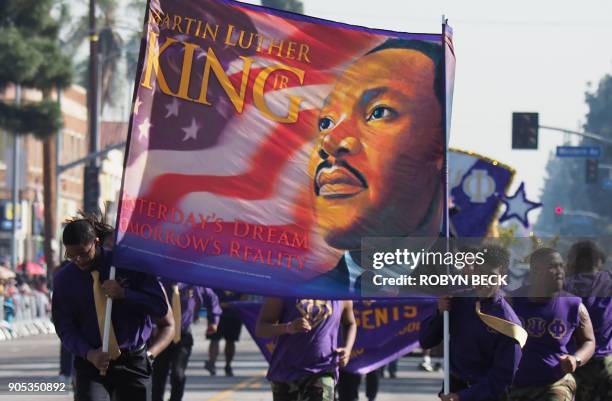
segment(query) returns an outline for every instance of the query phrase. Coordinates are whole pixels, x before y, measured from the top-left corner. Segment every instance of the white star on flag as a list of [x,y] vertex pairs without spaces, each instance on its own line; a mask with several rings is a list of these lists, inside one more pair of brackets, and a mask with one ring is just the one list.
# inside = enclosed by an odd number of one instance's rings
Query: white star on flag
[[138,127],[139,130],[139,134],[138,139],[142,141],[144,137],[145,141],[149,136],[149,131],[152,126],[150,123],[148,118],[146,118]]
[[182,129],[186,134],[184,138],[183,137],[183,141],[185,141],[189,139],[197,139],[197,131],[199,130],[200,126],[197,125],[195,118],[192,118],[192,122],[190,126]]
[[137,97],[136,101],[134,105],[134,114],[138,114],[139,112],[139,108],[142,104],[142,101]]
[[172,103],[166,105],[165,108],[167,109],[167,113],[165,117],[163,118],[168,118],[171,116],[178,116],[179,112],[179,103],[177,99],[173,97]]

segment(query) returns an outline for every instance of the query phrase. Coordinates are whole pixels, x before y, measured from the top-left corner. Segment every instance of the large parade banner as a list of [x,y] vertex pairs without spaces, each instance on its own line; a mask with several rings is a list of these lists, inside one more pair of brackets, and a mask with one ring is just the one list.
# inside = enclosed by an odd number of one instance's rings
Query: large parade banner
[[[366,374],[387,364],[412,351],[420,345],[418,340],[421,322],[435,311],[437,304],[435,300],[423,298],[416,298],[408,300],[383,300],[372,302],[363,301],[354,303],[354,312],[358,328],[357,334],[350,361],[345,369],[353,373]],[[255,327],[262,303],[253,302],[240,302],[230,304],[238,310],[245,326],[255,341],[265,358],[269,361],[275,346],[275,339],[260,338],[255,335]]]
[[330,298],[360,298],[360,292],[350,271],[362,271],[357,258],[363,237],[438,236],[441,228],[445,193],[445,154],[454,67],[450,29],[444,24],[444,34],[413,34],[353,26],[231,1],[213,0],[151,0],[148,6],[136,85],[117,225],[115,265],[187,282],[266,295]]

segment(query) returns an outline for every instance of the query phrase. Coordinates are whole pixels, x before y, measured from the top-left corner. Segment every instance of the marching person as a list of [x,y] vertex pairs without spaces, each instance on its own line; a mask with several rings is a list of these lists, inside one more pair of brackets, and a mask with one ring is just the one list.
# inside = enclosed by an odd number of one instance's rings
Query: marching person
[[193,336],[191,330],[191,325],[198,317],[198,312],[203,305],[207,310],[207,318],[208,322],[207,333],[212,334],[216,332],[221,312],[217,295],[210,289],[183,283],[178,283],[168,280],[162,280],[162,284],[172,300],[172,309],[175,326],[175,331],[173,342],[155,358],[153,366],[153,401],[162,401],[169,372],[170,374],[171,390],[170,401],[182,401],[186,380],[185,373],[193,345]]
[[573,401],[576,390],[576,383],[573,373],[588,362],[595,350],[595,342],[592,324],[587,310],[580,298],[562,291],[564,283],[564,263],[560,254],[552,248],[539,248],[530,255],[530,285],[517,290],[512,296],[512,304],[517,314],[523,322],[529,335],[509,399],[513,401]]
[[[274,401],[333,401],[335,392],[335,384],[338,379],[338,368],[345,367],[348,363],[355,339],[357,329],[351,301],[267,298],[262,307],[256,328],[256,335],[263,338],[277,337],[267,376],[271,383]],[[343,332],[343,341],[339,340],[340,332]]]
[[[157,341],[147,350],[147,343],[152,333],[152,319],[157,319],[165,332],[174,331],[174,321],[165,319],[168,315],[168,302],[160,284],[153,276],[117,268],[115,280],[108,279],[112,260],[112,253],[102,247],[103,236],[113,232],[112,228],[92,218],[83,218],[69,221],[63,232],[63,242],[66,249],[66,258],[72,262],[57,272],[52,303],[52,315],[56,331],[64,346],[75,355],[74,365],[75,373],[75,397],[77,401],[104,400],[151,401],[151,359],[167,345],[162,341]],[[106,353],[101,350],[106,302],[107,296],[114,300],[109,335],[109,349]]]
[[[513,379],[521,357],[521,348],[526,340],[527,335],[514,311],[501,295],[498,286],[480,286],[471,291],[456,297],[442,297],[438,302],[438,310],[423,322],[419,337],[421,345],[424,349],[431,349],[443,341],[443,311],[450,310],[450,394],[439,394],[441,401],[496,401],[505,394]],[[491,245],[486,247],[487,251],[484,255],[484,263],[473,267],[471,274],[504,274],[508,267],[510,259],[508,251],[502,247]]]
[[[349,372],[341,369],[339,374],[339,378],[337,387],[338,397],[338,401],[357,401],[359,398],[359,389],[361,382],[361,374]],[[381,367],[383,368],[376,369],[366,374],[365,383],[365,393],[368,401],[375,401],[379,388],[380,378],[383,374],[385,366]]]
[[565,283],[565,289],[575,295],[579,296],[589,313],[592,323],[596,342],[594,355],[588,363],[576,369],[574,374],[577,384],[576,401],[597,401],[612,400],[612,271],[601,271],[601,269],[606,260],[606,255],[592,240],[576,242],[569,251],[568,256],[567,270],[569,276]]
[[236,344],[239,340],[242,324],[240,317],[237,311],[229,304],[234,301],[238,301],[243,299],[243,295],[236,292],[225,290],[215,290],[222,308],[222,312],[218,327],[215,332],[207,332],[206,338],[210,340],[209,349],[209,359],[205,362],[204,367],[212,376],[216,375],[216,361],[218,357],[221,339],[225,339],[225,347],[224,351],[225,359],[225,374],[230,377],[233,376],[233,370],[231,365],[236,351]]

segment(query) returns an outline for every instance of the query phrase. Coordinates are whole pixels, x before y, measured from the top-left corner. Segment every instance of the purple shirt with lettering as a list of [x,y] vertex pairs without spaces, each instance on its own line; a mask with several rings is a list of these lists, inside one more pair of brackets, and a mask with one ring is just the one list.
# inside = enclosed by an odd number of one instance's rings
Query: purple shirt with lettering
[[[512,382],[521,357],[521,349],[519,344],[513,339],[497,332],[486,325],[475,313],[475,304],[478,299],[474,297],[456,297],[451,299],[450,322],[450,364],[451,374],[469,384],[468,388],[457,392],[462,401],[491,401],[498,400],[505,390]],[[426,349],[433,348],[442,342],[443,336],[443,315],[437,311],[422,322],[419,339],[422,347]],[[499,293],[495,297],[481,300],[481,313],[495,316],[514,323],[521,324],[512,308]]]
[[338,338],[342,314],[343,302],[335,300],[327,300],[321,301],[309,299],[298,300],[294,299],[285,299],[283,303],[283,307],[279,323],[288,323],[298,318],[306,317],[312,328],[308,333],[286,334],[278,337],[271,357],[269,370],[267,376],[269,380],[279,382],[290,382],[304,377],[323,372],[331,372],[337,379],[338,373],[338,361],[335,351],[338,347]]
[[593,327],[596,341],[596,349],[593,357],[603,357],[612,354],[612,272],[608,271],[602,271],[593,273],[580,273],[570,277],[566,281],[565,289],[573,294],[582,298],[582,301],[589,313]]
[[[559,358],[565,354],[570,354],[568,346],[573,347],[572,336],[579,323],[579,307],[581,303],[580,298],[565,293],[552,298],[540,298],[546,302],[535,302],[526,297],[513,296],[512,305],[528,333],[528,340],[523,350],[523,354],[515,380],[515,386],[519,387],[534,386],[540,386],[550,384],[560,379],[565,375],[560,366]],[[527,295],[528,290],[519,292]]]

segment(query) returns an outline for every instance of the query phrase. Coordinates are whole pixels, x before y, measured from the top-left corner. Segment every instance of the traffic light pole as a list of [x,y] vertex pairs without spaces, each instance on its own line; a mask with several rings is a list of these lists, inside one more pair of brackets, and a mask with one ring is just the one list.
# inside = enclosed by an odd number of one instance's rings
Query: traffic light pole
[[[98,48],[98,34],[96,24],[96,0],[89,0],[89,38],[90,44],[89,67],[88,106],[89,146],[89,154],[96,154],[99,150],[99,109],[98,88],[99,74],[98,67],[99,63]],[[84,210],[88,213],[93,213],[98,212],[100,187],[99,180],[99,164],[97,158],[92,158],[89,164],[85,167],[84,178]]]
[[[11,268],[17,270],[18,256],[17,223],[17,207],[20,201],[19,198],[19,175],[21,165],[19,155],[19,151],[21,139],[16,132],[13,136],[12,165],[12,219],[11,258]],[[21,103],[21,85],[15,85],[15,103],[18,107]],[[23,219],[21,219],[22,224],[23,226]]]
[[99,165],[99,159],[104,156],[108,153],[113,150],[125,148],[127,142],[122,142],[117,144],[109,146],[102,150],[100,150],[94,153],[91,153],[84,157],[80,159],[71,162],[64,165],[57,165],[57,174],[58,176],[68,170],[89,162],[93,162]]
[[606,138],[602,136],[596,134],[585,132],[580,132],[561,128],[548,126],[539,125],[538,128],[543,129],[551,130],[564,133],[576,135],[594,140],[603,143],[608,144],[612,144],[612,139]]

